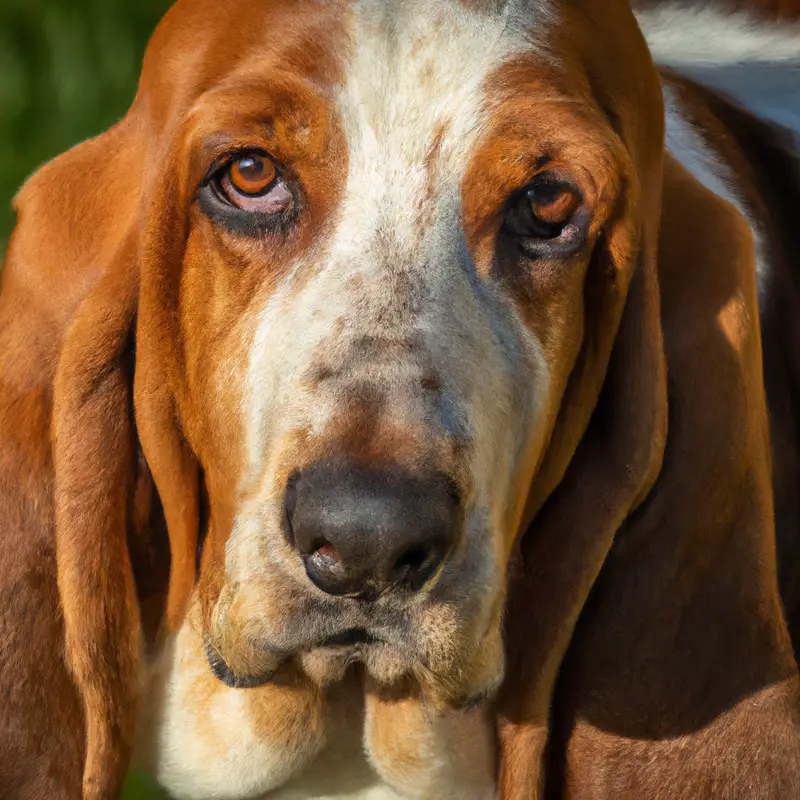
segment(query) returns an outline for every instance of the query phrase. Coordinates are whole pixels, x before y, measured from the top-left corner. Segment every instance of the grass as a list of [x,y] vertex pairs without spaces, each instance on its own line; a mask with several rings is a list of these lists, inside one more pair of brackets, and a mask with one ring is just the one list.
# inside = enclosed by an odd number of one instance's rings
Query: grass
[[162,790],[158,786],[153,779],[142,773],[131,773],[128,777],[122,797],[122,800],[169,800],[169,796]]

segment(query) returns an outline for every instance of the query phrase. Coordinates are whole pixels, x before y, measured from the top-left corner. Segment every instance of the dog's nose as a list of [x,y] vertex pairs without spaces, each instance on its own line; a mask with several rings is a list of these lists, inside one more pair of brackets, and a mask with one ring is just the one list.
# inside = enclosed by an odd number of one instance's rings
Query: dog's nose
[[462,515],[457,491],[446,475],[438,472],[422,476],[414,475],[394,467],[377,467],[348,462],[319,462],[291,476],[287,486],[285,502],[290,539],[304,560],[307,574],[317,587],[331,595],[348,595],[370,600],[391,587],[402,587],[416,591],[423,587],[443,562],[458,538]]

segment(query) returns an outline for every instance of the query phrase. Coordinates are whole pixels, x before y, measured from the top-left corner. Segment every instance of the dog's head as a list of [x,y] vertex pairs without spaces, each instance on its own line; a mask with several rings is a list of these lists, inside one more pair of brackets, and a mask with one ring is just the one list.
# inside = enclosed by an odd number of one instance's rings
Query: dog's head
[[[56,389],[57,470],[62,466],[60,533],[86,527],[86,508],[76,501],[89,464],[97,467],[99,489],[128,481],[102,433],[126,411],[125,370],[108,402],[89,403],[135,338],[133,375],[136,434],[163,505],[173,554],[167,626],[179,626],[191,594],[202,606],[203,633],[213,670],[232,685],[260,683],[289,660],[324,684],[355,657],[380,684],[412,676],[435,698],[461,702],[494,691],[504,675],[502,620],[509,567],[518,537],[557,486],[579,446],[606,379],[631,283],[651,268],[659,213],[663,127],[659,82],[627,4],[608,0],[475,2],[341,3],[180,0],[161,25],[148,51],[139,94],[128,116],[108,133],[51,163],[33,178],[18,200],[23,220],[8,263],[46,262],[76,317],[67,337]],[[627,327],[619,359],[627,358],[655,333],[635,319]],[[99,430],[94,447],[85,448],[87,424]],[[630,408],[630,425],[649,408]],[[85,624],[68,612],[68,629]],[[71,566],[62,561],[62,591]]]

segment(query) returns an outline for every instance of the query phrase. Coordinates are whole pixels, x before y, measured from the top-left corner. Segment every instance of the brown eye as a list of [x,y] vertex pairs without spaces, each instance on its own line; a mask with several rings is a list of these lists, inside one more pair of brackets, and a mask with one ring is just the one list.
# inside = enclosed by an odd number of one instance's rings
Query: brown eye
[[526,193],[534,220],[540,223],[544,227],[554,231],[562,227],[571,219],[579,205],[581,199],[576,190],[566,183],[542,181],[528,189]]
[[529,186],[517,195],[509,207],[505,223],[508,230],[522,239],[526,250],[532,254],[551,255],[565,255],[581,246],[585,240],[588,230],[589,214],[585,206],[581,192],[572,181],[560,173],[555,171],[538,175]]
[[277,175],[277,171],[273,162],[264,155],[253,153],[244,155],[229,166],[228,176],[231,184],[234,189],[244,195],[253,196],[261,195],[271,186]]
[[244,211],[265,214],[280,214],[289,210],[293,202],[293,195],[281,176],[273,160],[265,153],[255,151],[241,154],[219,173],[214,183],[216,193],[223,202]]

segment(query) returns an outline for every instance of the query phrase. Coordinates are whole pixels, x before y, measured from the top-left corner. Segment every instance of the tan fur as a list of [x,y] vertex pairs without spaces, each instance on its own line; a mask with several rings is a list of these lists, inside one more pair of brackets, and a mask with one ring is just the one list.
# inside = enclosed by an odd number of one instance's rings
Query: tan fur
[[[791,429],[791,409],[764,386],[752,216],[705,187],[665,150],[661,83],[627,3],[620,1],[333,3],[180,0],[156,32],[146,57],[139,96],[121,124],[42,168],[19,193],[19,219],[0,279],[0,616],[9,645],[1,650],[0,785],[18,799],[117,797],[138,734],[136,756],[176,797],[322,796],[516,798],[785,798],[800,794],[798,677],[777,584],[773,489],[783,510],[792,491],[789,446],[773,432]],[[321,459],[343,457],[418,473],[443,471],[461,494],[464,521],[451,554],[426,587],[410,599],[390,592],[370,603],[330,597],[312,587],[286,533],[283,494],[290,475]],[[241,147],[266,149],[297,186],[297,216],[285,231],[237,235],[196,201],[211,162]],[[525,257],[504,225],[509,203],[544,168],[570,174],[591,217],[585,246],[570,257]],[[747,171],[747,147],[716,146],[768,242],[765,258],[790,270],[789,234],[772,220],[780,205]],[[708,95],[675,81],[684,109],[709,138],[740,135]],[[238,678],[267,681],[256,688],[229,689],[212,674],[205,653],[208,643]],[[765,298],[765,341],[780,341],[789,323]],[[332,648],[327,638],[353,628],[369,630],[375,642]],[[769,387],[789,368],[770,359]]]

